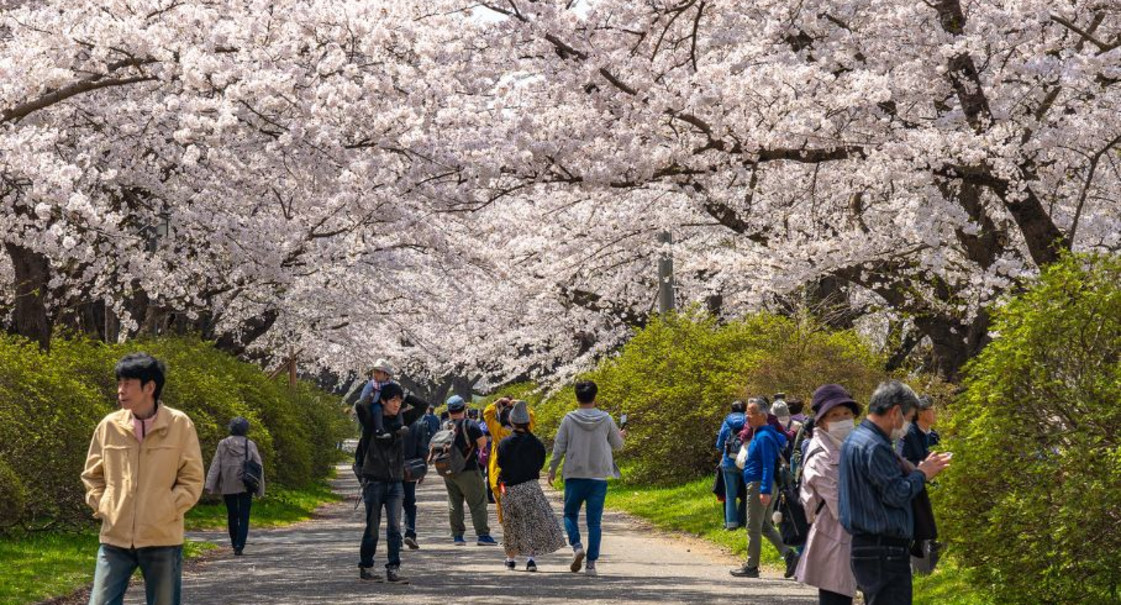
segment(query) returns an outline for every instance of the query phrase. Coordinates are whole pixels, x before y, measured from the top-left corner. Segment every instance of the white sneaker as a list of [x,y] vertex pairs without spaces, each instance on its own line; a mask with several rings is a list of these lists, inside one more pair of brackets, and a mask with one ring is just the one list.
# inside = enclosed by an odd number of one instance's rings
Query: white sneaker
[[595,561],[588,561],[586,565],[585,572],[586,576],[597,576],[598,574],[596,568]]
[[579,572],[581,569],[586,555],[584,549],[581,547],[574,550],[574,557],[573,561],[570,566],[570,570],[574,573]]

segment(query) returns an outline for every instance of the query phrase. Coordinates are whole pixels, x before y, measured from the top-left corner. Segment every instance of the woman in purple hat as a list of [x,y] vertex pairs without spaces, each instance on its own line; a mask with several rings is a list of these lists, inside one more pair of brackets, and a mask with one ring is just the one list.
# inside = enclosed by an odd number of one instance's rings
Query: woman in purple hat
[[825,384],[813,393],[812,406],[815,427],[806,451],[800,499],[812,524],[795,576],[799,582],[819,588],[819,605],[851,605],[857,588],[850,566],[851,537],[840,523],[838,497],[839,486],[841,445],[855,426],[855,418],[860,412],[860,407],[842,386],[835,384]]

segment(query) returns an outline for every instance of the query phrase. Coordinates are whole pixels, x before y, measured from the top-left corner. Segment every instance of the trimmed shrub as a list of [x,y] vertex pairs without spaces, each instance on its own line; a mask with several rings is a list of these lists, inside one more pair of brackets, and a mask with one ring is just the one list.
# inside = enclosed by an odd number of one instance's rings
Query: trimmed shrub
[[[161,398],[168,405],[188,413],[197,428],[204,461],[208,467],[219,441],[228,435],[228,420],[239,415],[251,420],[250,436],[259,445],[269,486],[302,487],[327,476],[339,454],[336,446],[350,431],[349,421],[333,397],[304,383],[292,391],[284,384],[269,379],[260,369],[220,352],[210,344],[194,338],[166,338],[109,345],[81,338],[53,340],[51,354],[43,355],[35,346],[13,337],[0,337],[0,506],[22,502],[16,511],[6,510],[2,524],[82,524],[90,518],[79,479],[94,426],[116,407],[113,366],[125,353],[146,351],[167,363],[169,377]],[[3,471],[5,465],[13,471],[16,481],[9,481]]]
[[954,461],[934,495],[946,535],[951,538],[957,557],[990,591],[995,603],[1121,603],[1121,530],[1121,373],[1121,257],[1072,255],[1045,270],[1035,285],[995,314],[994,329],[999,335],[966,369],[965,390],[953,410],[946,450],[955,451]]

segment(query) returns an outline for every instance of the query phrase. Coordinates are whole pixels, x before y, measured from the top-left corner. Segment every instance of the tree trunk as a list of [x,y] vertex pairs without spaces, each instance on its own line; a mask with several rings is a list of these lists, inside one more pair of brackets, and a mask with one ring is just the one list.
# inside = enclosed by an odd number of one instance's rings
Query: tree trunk
[[14,270],[15,302],[12,331],[38,343],[43,352],[49,350],[53,326],[47,311],[47,288],[50,277],[50,264],[46,256],[23,246],[12,243],[5,243],[5,248],[11,259]]

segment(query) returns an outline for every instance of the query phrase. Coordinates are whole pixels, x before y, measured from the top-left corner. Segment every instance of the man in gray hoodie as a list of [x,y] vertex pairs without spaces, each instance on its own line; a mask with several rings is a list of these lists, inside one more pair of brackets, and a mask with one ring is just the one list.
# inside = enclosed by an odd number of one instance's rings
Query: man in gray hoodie
[[[557,469],[564,458],[564,522],[569,542],[575,554],[570,570],[578,573],[587,557],[586,574],[592,576],[597,575],[595,564],[599,556],[601,537],[601,521],[607,490],[607,478],[619,476],[613,460],[613,451],[623,448],[625,432],[619,429],[610,415],[596,408],[597,385],[592,381],[583,381],[574,386],[580,409],[567,413],[556,432],[548,478],[550,485],[555,481]],[[588,547],[586,552],[582,544],[578,524],[580,508],[585,505],[588,536]]]

